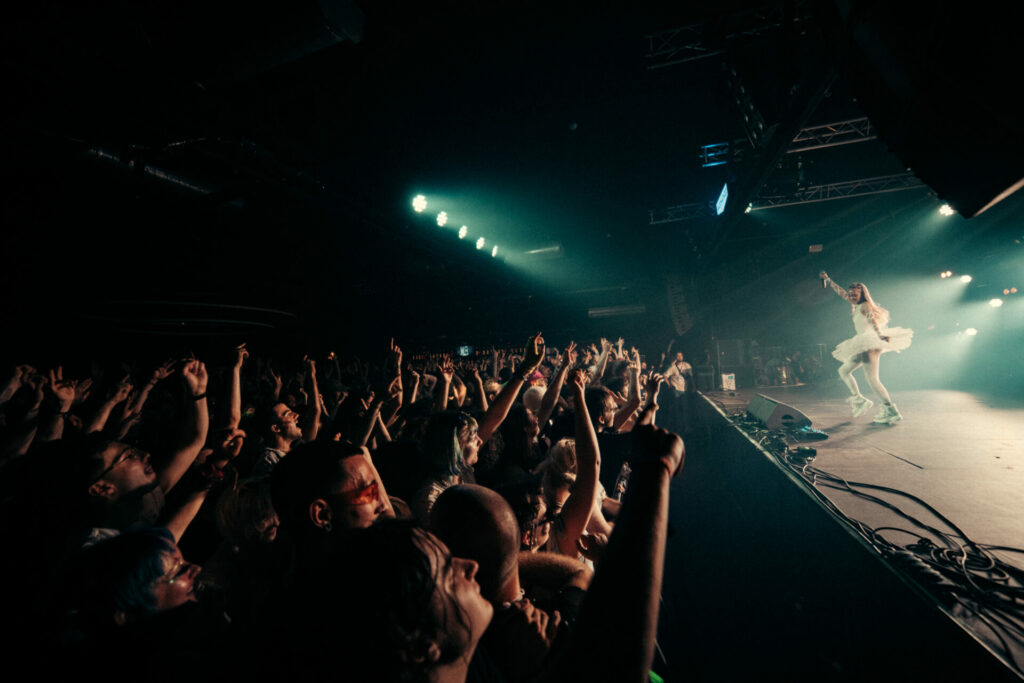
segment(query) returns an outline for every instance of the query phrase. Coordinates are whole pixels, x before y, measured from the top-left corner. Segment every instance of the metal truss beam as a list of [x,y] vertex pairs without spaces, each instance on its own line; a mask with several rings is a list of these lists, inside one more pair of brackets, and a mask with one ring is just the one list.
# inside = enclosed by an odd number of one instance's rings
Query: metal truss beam
[[792,146],[785,152],[788,154],[797,153],[878,139],[876,133],[867,117],[841,121],[803,128],[793,139]]
[[707,202],[694,203],[672,206],[659,210],[649,209],[649,225],[656,225],[696,219],[713,217],[717,215],[713,203]]
[[928,187],[909,171],[904,173],[808,187],[791,194],[765,197],[759,195],[751,204],[751,211],[803,204],[815,203],[839,199],[915,189]]
[[[716,18],[712,28],[712,22],[706,21],[644,35],[648,45],[645,56],[648,61],[647,68],[651,70],[699,60],[725,53],[728,44],[736,39],[757,37],[777,29],[788,19],[785,14],[785,3],[779,3],[754,10],[744,10]],[[810,19],[809,1],[797,1],[792,21],[799,23]]]

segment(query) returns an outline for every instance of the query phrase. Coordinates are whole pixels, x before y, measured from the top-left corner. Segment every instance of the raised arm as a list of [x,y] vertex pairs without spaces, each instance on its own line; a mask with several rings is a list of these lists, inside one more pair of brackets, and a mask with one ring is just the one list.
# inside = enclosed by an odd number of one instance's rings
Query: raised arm
[[47,410],[43,411],[40,416],[40,422],[36,438],[37,442],[43,442],[61,439],[63,434],[65,419],[74,403],[76,382],[72,380],[63,378],[62,367],[58,366],[55,370],[49,370],[49,381],[47,385],[51,400]]
[[653,657],[668,521],[669,483],[683,464],[684,448],[680,437],[650,424],[651,411],[645,411],[634,430],[631,481],[620,515],[577,619],[576,628],[560,660],[540,677],[542,681],[577,680],[646,681]]
[[472,371],[472,378],[476,392],[478,405],[481,411],[486,412],[488,409],[488,403],[483,381],[478,368],[474,367]]
[[19,365],[14,368],[10,377],[0,391],[0,406],[8,402],[22,385],[23,381],[34,372],[34,369],[26,365]]
[[556,372],[546,390],[537,416],[538,424],[543,427],[551,417],[560,394],[568,370],[574,366],[576,361],[576,343],[572,340],[567,348],[561,365]]
[[577,552],[577,542],[588,524],[595,502],[600,465],[600,457],[596,433],[586,407],[585,394],[586,385],[583,371],[577,370],[573,374],[571,386],[575,401],[575,433],[577,464],[577,478],[570,495],[563,507],[561,514],[565,527],[565,533],[559,540],[559,550],[564,554],[575,556]]
[[235,348],[235,355],[230,378],[228,398],[228,408],[223,420],[222,428],[229,430],[237,429],[241,420],[241,370],[244,362],[249,355],[244,343]]
[[602,347],[596,363],[596,369],[595,374],[591,381],[591,385],[595,385],[603,384],[603,378],[607,364],[608,358],[612,348],[612,343],[602,337],[601,342]]
[[540,333],[528,339],[524,360],[516,372],[496,396],[486,412],[480,420],[478,434],[482,443],[486,443],[505,419],[527,377],[538,367],[544,356],[544,341]]
[[616,413],[613,424],[616,429],[622,431],[628,431],[628,429],[624,429],[625,425],[630,422],[641,403],[639,375],[640,375],[640,363],[638,351],[629,365],[630,379],[630,395],[628,399]]
[[845,300],[852,301],[849,292],[834,282],[825,271],[821,271],[818,276],[824,280],[829,287],[838,295]]
[[308,399],[305,413],[303,417],[303,433],[305,442],[314,442],[319,431],[322,412],[322,403],[318,386],[316,364],[313,358],[307,356],[303,359],[306,366],[306,376]]
[[134,386],[130,382],[130,376],[125,376],[120,382],[109,390],[106,398],[97,410],[90,420],[85,429],[86,433],[98,432],[103,430],[115,406],[128,399]]
[[126,414],[131,415],[139,415],[152,390],[160,380],[167,378],[173,371],[174,360],[168,360],[162,365],[157,367],[153,372],[149,381],[127,402],[125,410]]
[[172,453],[169,462],[158,474],[157,482],[165,492],[171,489],[191,466],[205,443],[209,426],[209,419],[206,395],[208,377],[205,365],[201,361],[190,359],[183,362],[180,373],[184,392],[184,415],[178,445]]
[[438,367],[440,372],[441,377],[434,389],[434,401],[433,408],[435,413],[444,412],[447,408],[448,396],[451,383],[455,373],[453,361],[446,355]]

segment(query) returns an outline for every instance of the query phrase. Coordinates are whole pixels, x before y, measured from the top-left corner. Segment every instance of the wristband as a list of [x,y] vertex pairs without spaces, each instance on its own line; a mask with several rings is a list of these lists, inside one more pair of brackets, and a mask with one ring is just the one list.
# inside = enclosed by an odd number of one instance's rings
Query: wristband
[[197,401],[207,398],[207,394],[208,393],[204,392],[202,394],[189,396],[190,400]]

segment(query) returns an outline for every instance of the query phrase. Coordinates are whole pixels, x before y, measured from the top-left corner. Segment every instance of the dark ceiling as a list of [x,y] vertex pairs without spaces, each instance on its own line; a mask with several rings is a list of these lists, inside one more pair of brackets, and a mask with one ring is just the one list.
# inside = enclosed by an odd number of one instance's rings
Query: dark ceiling
[[[323,342],[323,336],[393,330],[427,344],[449,337],[494,339],[544,325],[570,334],[587,331],[592,308],[644,304],[647,326],[672,333],[664,276],[676,274],[693,301],[726,261],[763,247],[740,211],[747,201],[826,183],[904,173],[909,165],[940,197],[952,200],[951,186],[975,180],[959,209],[970,214],[1023,174],[1019,118],[1005,77],[1017,67],[1004,23],[945,4],[908,3],[896,11],[881,3],[663,3],[623,10],[580,3],[354,2],[185,2],[174,3],[37,3],[6,20],[3,30],[10,107],[4,120],[5,250],[9,255],[3,283],[11,316],[30,316],[53,303],[104,332],[250,335],[275,328]],[[883,138],[804,154],[786,154],[789,140],[804,126],[858,119],[868,114]],[[495,260],[410,210],[409,199],[420,191],[503,251]],[[651,225],[652,210],[711,201],[727,180],[734,199],[725,216]],[[931,76],[941,67],[955,71],[948,115],[921,115],[938,95]],[[701,145],[735,141],[729,165],[702,169],[698,155]],[[961,165],[922,152],[922,142],[953,129],[959,144],[945,144]],[[671,28],[688,27],[686,48],[668,56],[652,54]],[[765,125],[753,143],[742,118],[744,96]],[[558,244],[560,259],[529,261],[525,251]],[[906,203],[921,200],[921,189],[898,193]]]

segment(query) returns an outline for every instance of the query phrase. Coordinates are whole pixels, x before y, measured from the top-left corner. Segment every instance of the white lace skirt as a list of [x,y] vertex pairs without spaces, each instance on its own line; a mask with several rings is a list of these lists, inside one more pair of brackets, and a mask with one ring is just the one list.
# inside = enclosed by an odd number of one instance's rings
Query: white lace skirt
[[866,331],[842,342],[833,350],[832,356],[839,361],[844,363],[869,350],[879,349],[883,352],[894,351],[898,352],[907,348],[911,345],[914,330],[898,327],[893,327],[882,330],[883,335],[890,338],[888,342],[884,341],[872,330]]

